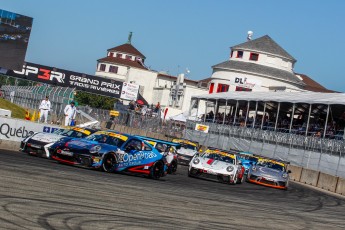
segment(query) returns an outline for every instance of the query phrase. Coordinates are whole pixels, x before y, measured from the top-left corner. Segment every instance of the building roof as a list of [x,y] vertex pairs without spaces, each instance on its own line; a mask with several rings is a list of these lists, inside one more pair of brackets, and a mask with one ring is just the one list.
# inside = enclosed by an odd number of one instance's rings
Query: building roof
[[[167,74],[162,73],[158,73],[157,77],[160,78],[168,78],[172,79],[177,80],[177,77],[176,76],[172,76]],[[185,78],[184,77],[184,81],[185,81],[193,83],[198,83],[199,81],[189,79]]]
[[192,95],[192,99],[202,99],[211,101],[222,100],[220,101],[231,100],[253,101],[274,102],[284,102],[295,103],[318,104],[336,104],[345,105],[345,93],[331,93],[309,92],[244,92],[237,91],[233,92],[229,92],[208,94],[193,96]]
[[144,66],[139,62],[135,61],[133,61],[126,59],[115,57],[111,57],[107,56],[109,57],[102,58],[96,61],[101,62],[105,62],[109,63],[122,65],[127,66],[135,67],[136,68],[148,70],[148,68]]
[[291,72],[279,69],[258,64],[249,62],[229,60],[213,66],[214,72],[217,71],[214,69],[221,69],[232,70],[236,71],[262,75],[262,76],[272,78],[272,77],[278,79],[294,83],[295,84],[304,85],[306,84]]
[[303,81],[306,85],[304,89],[310,91],[319,92],[332,93],[336,91],[330,90],[328,89],[323,86],[317,82],[306,75],[304,74],[299,74],[295,73],[298,75],[302,78]]
[[296,63],[296,59],[293,57],[285,50],[280,46],[271,38],[267,35],[264,36],[253,40],[251,40],[246,42],[235,46],[231,47],[231,49],[237,49],[249,50],[267,53],[283,57],[291,60]]
[[139,56],[143,58],[144,60],[146,57],[132,45],[128,43],[127,43],[125,44],[108,49],[109,52],[114,51],[115,51],[131,54],[135,56]]

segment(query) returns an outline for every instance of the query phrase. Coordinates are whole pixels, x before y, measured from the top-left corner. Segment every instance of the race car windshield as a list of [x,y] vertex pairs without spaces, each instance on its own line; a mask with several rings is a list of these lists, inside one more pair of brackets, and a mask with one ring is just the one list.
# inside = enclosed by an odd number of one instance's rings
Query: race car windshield
[[234,164],[234,159],[228,156],[212,153],[208,153],[210,154],[205,154],[201,157],[205,158],[221,161],[232,164]]
[[270,162],[261,162],[257,164],[257,166],[266,167],[264,168],[269,168],[280,171],[284,171],[284,167],[281,165]]
[[57,133],[57,134],[68,137],[86,137],[87,135],[85,134],[72,129],[67,129],[60,131],[60,133]]
[[89,136],[85,138],[85,139],[93,141],[96,141],[100,143],[106,143],[109,137],[109,136],[102,134],[93,134]]
[[196,146],[191,145],[187,144],[182,144],[181,147],[182,148],[193,150],[197,151],[195,150],[197,150]]
[[259,160],[257,158],[249,155],[240,155],[241,158],[245,160],[254,161],[252,162],[256,162]]

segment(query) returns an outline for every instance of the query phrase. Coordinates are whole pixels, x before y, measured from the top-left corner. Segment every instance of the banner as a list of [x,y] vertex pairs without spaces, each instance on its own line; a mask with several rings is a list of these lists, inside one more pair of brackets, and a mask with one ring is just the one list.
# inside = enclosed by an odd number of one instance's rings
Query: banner
[[203,133],[208,133],[209,129],[209,126],[201,124],[196,124],[195,130],[198,131],[205,132]]
[[15,141],[19,142],[26,138],[26,137],[30,136],[36,132],[44,132],[51,133],[60,128],[60,127],[52,125],[27,121],[19,119],[8,118],[6,117],[1,117],[0,122],[0,139],[5,140]]
[[123,82],[97,76],[89,75],[85,74],[47,66],[40,65],[32,63],[24,63],[22,71],[8,70],[1,69],[6,75],[27,80],[39,82],[46,84],[50,84],[58,86],[74,88],[78,90],[85,91],[91,93],[118,98],[122,97],[121,96]]
[[133,101],[136,101],[138,96],[139,86],[140,85],[124,82],[122,87],[121,98],[121,99]]

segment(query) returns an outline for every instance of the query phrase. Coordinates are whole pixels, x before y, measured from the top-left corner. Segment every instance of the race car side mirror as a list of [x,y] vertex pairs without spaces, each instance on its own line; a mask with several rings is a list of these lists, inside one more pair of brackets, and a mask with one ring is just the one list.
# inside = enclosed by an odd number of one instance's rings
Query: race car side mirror
[[289,174],[293,172],[290,170],[287,171],[288,175]]

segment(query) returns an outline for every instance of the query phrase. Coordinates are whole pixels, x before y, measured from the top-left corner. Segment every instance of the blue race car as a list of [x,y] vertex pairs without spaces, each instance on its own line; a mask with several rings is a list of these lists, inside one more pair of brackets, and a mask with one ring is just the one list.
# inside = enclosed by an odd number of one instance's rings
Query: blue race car
[[152,138],[149,137],[136,135],[136,137],[138,137],[146,141],[156,149],[162,154],[164,155],[168,165],[168,174],[175,174],[177,170],[177,150],[181,148],[181,144],[179,143],[170,142],[158,139]]
[[242,165],[245,169],[245,174],[247,174],[249,169],[251,166],[256,164],[258,160],[259,157],[258,157],[252,153],[248,152],[240,152],[239,155],[239,160],[241,161]]
[[125,134],[122,134],[111,131],[100,131],[91,135],[84,139],[69,139],[66,141],[63,139],[53,145],[52,158],[58,162],[85,167],[102,169],[107,172],[127,172],[146,175],[154,179],[158,179],[167,174],[167,162],[164,155],[147,142],[140,138]]

